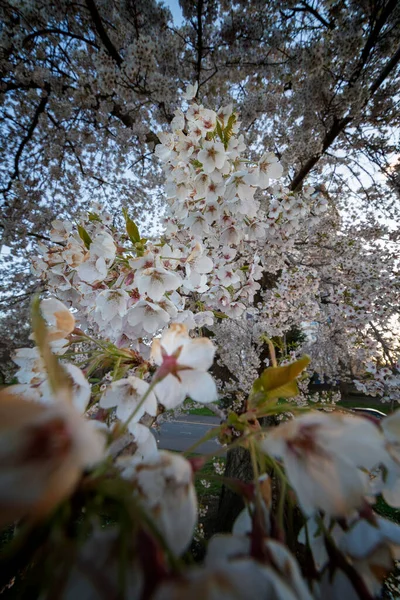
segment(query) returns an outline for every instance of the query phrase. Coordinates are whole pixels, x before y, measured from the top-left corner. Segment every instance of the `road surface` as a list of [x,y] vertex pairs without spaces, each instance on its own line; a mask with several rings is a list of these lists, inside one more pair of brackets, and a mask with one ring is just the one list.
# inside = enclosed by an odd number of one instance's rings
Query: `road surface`
[[[186,415],[175,420],[162,423],[160,430],[154,432],[159,448],[178,451],[186,451],[197,441],[203,437],[212,427],[218,426],[219,422],[218,417],[209,417],[194,415]],[[218,451],[222,448],[215,438],[198,446],[193,452],[203,454],[207,454]]]

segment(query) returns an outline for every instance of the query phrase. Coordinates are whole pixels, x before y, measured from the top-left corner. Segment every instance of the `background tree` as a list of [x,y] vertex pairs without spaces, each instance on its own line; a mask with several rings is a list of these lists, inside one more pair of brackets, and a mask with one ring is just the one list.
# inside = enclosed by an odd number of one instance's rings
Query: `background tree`
[[[172,119],[177,103],[177,90],[195,79],[199,84],[198,97],[208,106],[216,106],[230,95],[239,111],[255,152],[264,149],[274,150],[286,166],[290,189],[299,189],[305,180],[326,186],[331,202],[345,218],[339,226],[344,233],[350,221],[349,239],[359,238],[362,252],[366,242],[391,239],[396,253],[398,231],[388,222],[397,216],[396,168],[391,167],[398,144],[399,109],[398,105],[400,8],[395,0],[362,2],[328,1],[238,2],[234,4],[214,1],[181,2],[182,23],[174,26],[168,9],[153,1],[104,2],[87,0],[79,6],[66,0],[59,2],[1,2],[1,64],[2,130],[1,163],[3,270],[2,298],[3,338],[17,343],[24,327],[13,328],[37,283],[29,273],[27,252],[32,253],[56,216],[71,216],[91,200],[102,200],[112,209],[118,203],[129,207],[133,217],[155,222],[161,208],[158,167],[152,156],[156,132]],[[320,255],[321,241],[315,240],[315,253]],[[355,229],[354,220],[364,225]]]

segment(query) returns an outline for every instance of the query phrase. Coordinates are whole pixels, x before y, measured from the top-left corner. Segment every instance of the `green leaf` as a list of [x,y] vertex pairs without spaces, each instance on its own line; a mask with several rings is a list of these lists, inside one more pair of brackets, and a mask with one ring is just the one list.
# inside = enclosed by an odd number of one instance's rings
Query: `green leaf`
[[221,319],[225,319],[229,317],[224,313],[217,311],[213,311],[214,316]]
[[277,367],[270,367],[264,370],[260,378],[261,378],[264,389],[269,392],[276,390],[290,382],[292,382],[307,366],[310,362],[310,358],[306,355],[291,364]]
[[129,217],[126,209],[123,209],[123,214],[125,218],[126,228],[126,230],[131,241],[135,244],[135,243],[139,243],[141,241],[140,234],[138,228],[132,219]]
[[216,131],[219,137],[223,143],[225,142],[224,133],[220,123],[217,118]]
[[252,406],[259,405],[264,402],[280,398],[289,398],[298,394],[299,392],[296,380],[298,376],[307,366],[310,362],[310,358],[306,355],[291,364],[277,367],[270,367],[264,370],[260,377],[254,382],[250,398],[250,403]]
[[233,132],[233,126],[237,119],[235,112],[229,117],[227,125],[224,130],[224,144],[226,148],[231,137]]
[[89,212],[88,211],[88,215],[89,221],[101,222],[101,218],[100,217],[97,213]]
[[84,243],[87,249],[88,248],[89,249],[92,242],[92,240],[87,231],[82,226],[78,224],[77,227],[78,233],[80,237]]
[[197,159],[193,159],[190,161],[192,165],[196,168],[202,168],[203,164],[199,161]]

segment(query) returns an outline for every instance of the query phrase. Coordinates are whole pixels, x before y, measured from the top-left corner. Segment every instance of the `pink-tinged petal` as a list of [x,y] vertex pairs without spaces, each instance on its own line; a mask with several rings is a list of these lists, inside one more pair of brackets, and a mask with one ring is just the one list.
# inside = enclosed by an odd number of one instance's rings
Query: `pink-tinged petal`
[[397,443],[400,442],[400,409],[395,411],[392,415],[384,418],[381,423],[381,427],[383,431],[385,436],[389,442]]
[[400,474],[396,468],[394,469],[389,469],[385,482],[385,486],[382,492],[383,498],[385,499],[386,503],[395,508],[400,508]]
[[163,277],[165,289],[168,291],[174,291],[178,288],[179,288],[182,282],[181,278],[177,275],[173,273],[169,272],[165,270],[163,273]]
[[283,171],[283,167],[282,166],[279,162],[274,162],[276,163],[271,163],[268,167],[267,171],[269,176],[270,177],[274,179],[279,179],[282,175]]
[[168,355],[172,355],[178,348],[185,345],[190,339],[188,335],[187,329],[185,325],[178,323],[173,323],[169,328],[162,336],[160,343],[164,350]]
[[161,344],[160,339],[154,339],[152,345],[150,358],[153,360],[156,365],[161,365],[163,360],[162,355]]
[[198,273],[202,274],[211,272],[213,268],[213,264],[212,259],[206,256],[199,256],[194,262],[194,268],[197,272]]
[[185,366],[204,371],[208,370],[212,366],[216,349],[211,341],[207,338],[198,338],[194,339],[189,339],[183,347],[178,360],[179,364]]
[[[385,535],[380,526],[380,519],[377,526],[364,520],[359,520],[343,536],[340,541],[340,549],[355,559],[362,559],[367,557],[385,541]],[[398,534],[396,535],[399,526],[392,522],[394,536],[398,538]]]
[[[381,462],[386,462],[388,456],[384,446],[384,439],[379,429],[374,423],[363,417],[350,416],[335,417],[339,419],[336,424],[333,420],[331,427],[325,429],[325,434],[328,445],[334,447],[337,455],[346,460],[347,459],[356,466],[368,469],[372,469]],[[340,443],[337,442],[339,436]]]
[[129,431],[133,435],[138,446],[135,453],[132,457],[134,461],[142,461],[152,459],[157,455],[158,451],[156,439],[149,428],[139,423],[135,423],[131,421],[128,426]]
[[185,390],[178,379],[174,375],[169,374],[155,386],[155,392],[159,402],[167,409],[173,409],[184,401],[186,396]]
[[152,300],[156,302],[160,300],[163,296],[166,289],[163,280],[159,280],[155,278],[145,278],[148,280],[144,280],[144,276],[143,278],[138,280],[138,287],[139,291],[142,295],[147,294]]
[[217,400],[217,390],[215,382],[211,375],[209,373],[193,370],[189,370],[185,371],[180,371],[179,375],[181,379],[183,387],[188,397],[195,401],[206,404]]
[[362,506],[368,487],[368,476],[349,463],[339,459],[334,460],[326,456],[311,456],[301,460],[297,459],[294,455],[288,453],[284,458],[284,464],[288,478],[298,497],[299,503],[305,515],[312,515],[318,510],[322,510],[331,516],[348,516],[351,511]]
[[164,319],[161,319],[159,313],[150,313],[145,315],[143,319],[142,326],[144,330],[148,333],[152,334],[162,327],[165,322]]

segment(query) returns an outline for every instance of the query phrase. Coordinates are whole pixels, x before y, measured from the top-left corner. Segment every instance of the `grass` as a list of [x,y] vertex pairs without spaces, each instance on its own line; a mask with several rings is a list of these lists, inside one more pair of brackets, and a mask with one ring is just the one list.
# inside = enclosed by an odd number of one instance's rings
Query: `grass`
[[371,401],[365,402],[360,402],[360,400],[347,400],[338,402],[336,406],[342,406],[346,408],[370,408],[379,410],[384,413],[389,414],[391,410],[390,404],[386,403],[379,402],[379,400],[375,400],[371,397]]
[[183,406],[185,410],[188,410],[189,415],[210,416],[215,416],[215,413],[214,413],[209,409],[207,407],[197,403],[190,400],[186,400]]
[[[200,470],[195,473],[195,487],[197,494],[199,498],[204,501],[207,496],[219,496],[222,486],[222,481],[217,478],[220,477],[216,474],[215,469],[213,465],[214,459],[208,460],[205,464]],[[202,479],[209,481],[210,487],[205,488],[201,482]],[[219,457],[217,461],[225,463],[226,460],[225,457]],[[215,480],[210,478],[215,476]]]
[[209,409],[206,407],[198,407],[189,410],[189,414],[193,415],[208,416],[215,416],[215,413],[214,413]]

